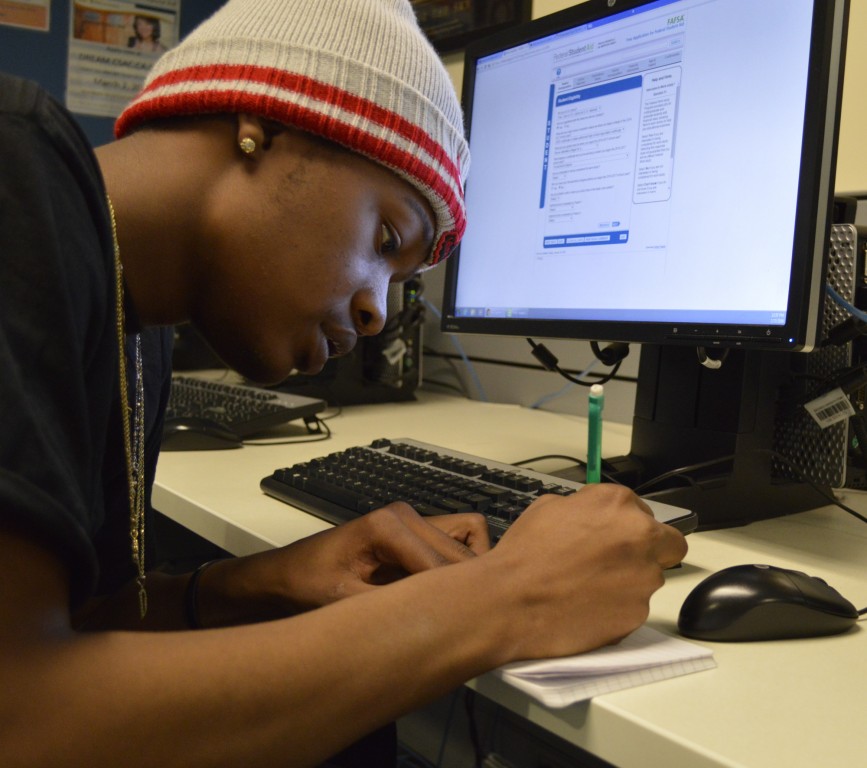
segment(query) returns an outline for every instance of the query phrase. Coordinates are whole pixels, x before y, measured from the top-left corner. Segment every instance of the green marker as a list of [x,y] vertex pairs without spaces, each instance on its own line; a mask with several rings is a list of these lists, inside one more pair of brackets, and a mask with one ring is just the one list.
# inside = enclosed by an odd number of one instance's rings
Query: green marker
[[604,405],[604,387],[600,384],[593,384],[589,391],[588,434],[588,443],[586,477],[586,483],[599,483],[601,479],[601,453],[602,431],[602,413]]

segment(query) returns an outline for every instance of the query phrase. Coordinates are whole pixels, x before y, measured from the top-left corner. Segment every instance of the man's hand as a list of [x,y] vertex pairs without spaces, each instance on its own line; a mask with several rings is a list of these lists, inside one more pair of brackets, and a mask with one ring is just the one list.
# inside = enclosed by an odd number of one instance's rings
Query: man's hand
[[324,605],[345,597],[374,589],[410,574],[469,559],[490,549],[487,526],[483,516],[470,513],[421,518],[407,503],[396,502],[352,521],[298,541],[280,549],[237,560],[232,565],[236,578],[252,580],[267,586],[268,602],[283,615]]
[[513,576],[525,606],[515,616],[521,624],[515,658],[531,658],[572,654],[617,641],[641,625],[648,617],[650,596],[664,583],[663,570],[681,562],[688,548],[683,535],[674,528],[656,521],[645,502],[623,486],[595,483],[568,497],[546,496],[539,499],[518,518],[485,560],[497,561],[497,570]]

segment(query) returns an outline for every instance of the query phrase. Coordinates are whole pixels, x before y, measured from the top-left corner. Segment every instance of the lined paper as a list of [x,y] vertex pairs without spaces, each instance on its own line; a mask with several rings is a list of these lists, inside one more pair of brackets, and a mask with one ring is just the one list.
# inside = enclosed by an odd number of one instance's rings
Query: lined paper
[[580,655],[537,661],[513,663],[500,668],[497,673],[507,682],[550,707],[558,708],[602,694],[713,668],[717,666],[711,650],[644,626],[635,631],[616,645],[608,646]]

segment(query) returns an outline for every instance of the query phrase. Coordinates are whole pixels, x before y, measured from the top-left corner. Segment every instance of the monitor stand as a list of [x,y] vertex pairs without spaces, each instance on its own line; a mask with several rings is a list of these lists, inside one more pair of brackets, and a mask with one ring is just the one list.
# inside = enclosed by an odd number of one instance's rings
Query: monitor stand
[[846,361],[824,359],[846,353],[838,348],[806,354],[731,350],[720,369],[714,371],[700,365],[695,347],[647,346],[642,347],[630,454],[604,460],[603,471],[647,497],[696,511],[701,529],[735,526],[827,505],[831,488],[845,484],[847,426],[845,421],[822,431],[801,404],[817,394],[823,367],[838,371]]

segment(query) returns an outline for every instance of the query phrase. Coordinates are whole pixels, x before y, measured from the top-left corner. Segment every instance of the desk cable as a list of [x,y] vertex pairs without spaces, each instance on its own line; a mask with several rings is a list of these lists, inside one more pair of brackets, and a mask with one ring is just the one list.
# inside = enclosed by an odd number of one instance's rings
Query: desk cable
[[317,442],[330,439],[332,435],[331,429],[326,422],[340,414],[339,408],[335,414],[325,417],[320,417],[316,415],[304,417],[305,424],[309,437],[287,438],[270,438],[248,439],[243,440],[243,446],[265,446],[286,445]]

